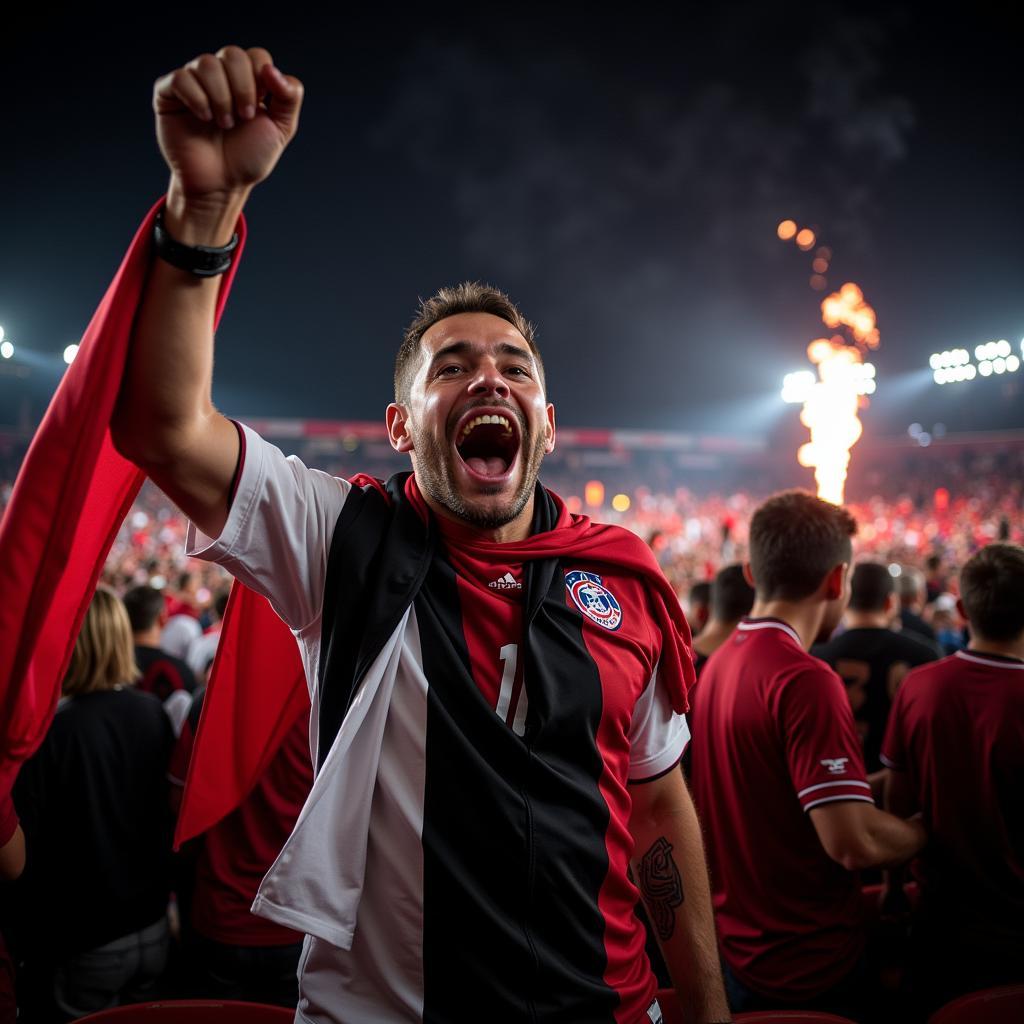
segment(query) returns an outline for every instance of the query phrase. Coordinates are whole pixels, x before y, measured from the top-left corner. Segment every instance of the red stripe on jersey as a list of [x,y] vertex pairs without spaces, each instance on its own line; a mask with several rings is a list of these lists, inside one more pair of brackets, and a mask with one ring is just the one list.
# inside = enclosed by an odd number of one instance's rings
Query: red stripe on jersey
[[523,672],[519,649],[522,638],[523,573],[521,564],[499,565],[476,560],[460,548],[458,541],[466,529],[457,524],[437,519],[445,542],[449,558],[456,573],[463,627],[473,678],[485,699],[512,726],[519,711],[521,725],[526,707],[520,708]]
[[[634,911],[640,893],[628,877],[628,852],[633,847],[629,824],[632,801],[624,781],[628,778],[630,754],[629,732],[633,708],[649,682],[661,652],[650,626],[651,616],[642,584],[636,578],[601,575],[601,585],[613,594],[623,612],[620,626],[614,630],[599,625],[582,615],[584,643],[600,674],[604,699],[597,742],[604,766],[598,785],[610,815],[605,841],[610,868],[598,895],[598,905],[605,923],[604,941],[607,958],[604,982],[621,996],[615,1012],[616,1024],[636,1024],[655,997],[656,983],[645,950],[645,932]],[[573,605],[572,597],[567,593],[567,603]]]

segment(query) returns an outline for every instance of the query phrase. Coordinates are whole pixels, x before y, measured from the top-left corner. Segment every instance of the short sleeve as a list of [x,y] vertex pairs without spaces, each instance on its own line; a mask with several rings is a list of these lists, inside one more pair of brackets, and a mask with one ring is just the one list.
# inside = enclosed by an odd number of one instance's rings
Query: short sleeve
[[635,706],[629,732],[630,754],[629,781],[633,783],[651,781],[665,774],[679,763],[690,737],[686,718],[673,710],[670,697],[663,683],[659,681],[659,672],[657,667]]
[[908,763],[907,752],[904,736],[905,705],[909,691],[906,685],[906,678],[902,686],[898,689],[890,711],[880,752],[880,761],[888,768],[898,771],[905,771]]
[[801,669],[780,688],[775,714],[784,746],[788,769],[796,795],[804,811],[829,802],[857,800],[873,803],[870,786],[866,777],[861,746],[846,693],[839,677],[823,665],[819,668]]
[[218,538],[209,538],[190,523],[186,541],[186,554],[218,564],[251,589],[267,598],[280,617],[296,632],[306,628],[320,616],[329,548],[335,524],[351,488],[350,482],[307,467],[295,456],[287,456],[250,428],[241,423],[241,462],[229,516]]

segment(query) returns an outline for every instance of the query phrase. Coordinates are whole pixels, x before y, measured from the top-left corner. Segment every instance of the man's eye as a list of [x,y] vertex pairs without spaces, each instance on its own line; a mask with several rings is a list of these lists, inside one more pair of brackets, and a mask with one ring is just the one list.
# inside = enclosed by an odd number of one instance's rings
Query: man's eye
[[521,375],[525,377],[529,376],[528,372],[525,368],[517,366],[509,368],[508,373]]
[[453,364],[444,367],[439,371],[439,375],[451,375],[450,371],[456,373],[461,372],[461,367]]

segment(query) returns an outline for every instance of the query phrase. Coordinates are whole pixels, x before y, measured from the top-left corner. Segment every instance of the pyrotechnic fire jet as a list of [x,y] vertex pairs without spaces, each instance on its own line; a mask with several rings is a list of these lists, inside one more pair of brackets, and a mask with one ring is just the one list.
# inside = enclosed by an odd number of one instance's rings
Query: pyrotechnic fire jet
[[854,283],[846,283],[839,290],[827,296],[821,303],[822,320],[826,326],[847,332],[812,341],[807,350],[808,358],[817,368],[817,376],[811,371],[800,371],[785,378],[782,396],[785,401],[803,404],[801,421],[810,431],[811,439],[798,449],[798,461],[803,467],[814,468],[819,498],[842,505],[851,449],[864,431],[857,413],[875,389],[875,367],[864,359],[865,353],[877,347],[880,340],[874,309],[864,301],[863,291]]

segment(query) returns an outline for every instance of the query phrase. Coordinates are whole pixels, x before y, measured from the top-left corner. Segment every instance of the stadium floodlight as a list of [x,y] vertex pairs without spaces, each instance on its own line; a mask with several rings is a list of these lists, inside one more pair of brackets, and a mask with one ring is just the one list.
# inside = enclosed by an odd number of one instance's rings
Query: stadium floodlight
[[73,343],[65,347],[63,354],[63,359],[66,364],[70,365],[74,360],[78,353],[79,348],[78,344]]
[[810,397],[817,382],[817,378],[814,372],[810,370],[801,370],[785,375],[781,395],[784,402],[792,404],[804,404]]
[[941,354],[937,353],[932,353],[929,358],[929,364],[932,370],[937,370],[942,366],[941,358]]
[[997,374],[1003,374],[1006,370],[1006,364],[1005,359],[1001,357],[997,357],[992,361],[993,371]]
[[972,364],[965,367],[965,379],[970,380],[976,379],[977,372],[976,367]]
[[0,342],[2,342],[4,338],[5,334],[4,328],[0,324]]
[[1011,354],[1011,347],[1009,343],[1006,339],[1002,339],[997,342],[997,355],[1004,358]]
[[942,368],[935,370],[933,376],[936,384],[942,385],[947,383],[946,370]]
[[0,342],[0,358],[7,360],[11,359],[14,354],[14,345],[9,341],[3,340],[5,341]]
[[1010,355],[1005,360],[1007,372],[1015,372],[1020,369],[1021,364],[1020,359],[1015,355]]
[[993,371],[993,367],[991,362],[987,360],[980,362],[978,369],[979,374],[986,377],[991,375]]

